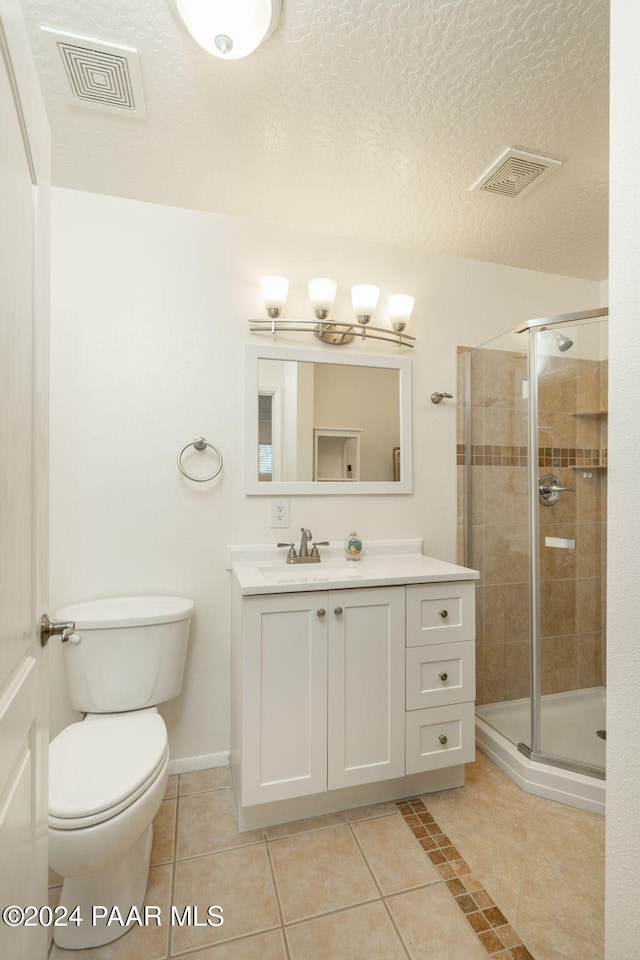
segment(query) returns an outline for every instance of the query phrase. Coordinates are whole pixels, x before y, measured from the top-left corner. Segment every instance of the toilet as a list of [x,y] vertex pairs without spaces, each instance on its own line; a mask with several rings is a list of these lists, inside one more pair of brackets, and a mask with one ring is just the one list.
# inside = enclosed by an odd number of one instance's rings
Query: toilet
[[54,942],[63,949],[82,949],[105,945],[129,930],[117,917],[127,918],[133,906],[141,913],[148,879],[152,839],[152,821],[164,796],[168,775],[169,752],[166,725],[155,707],[181,693],[193,601],[181,597],[143,596],[95,600],[65,607],[57,612],[56,620],[75,621],[75,631],[63,646],[65,667],[71,707],[86,714],[85,719],[64,729],[49,745],[49,864],[63,879],[60,904],[70,912],[76,907],[83,922],[54,927]]

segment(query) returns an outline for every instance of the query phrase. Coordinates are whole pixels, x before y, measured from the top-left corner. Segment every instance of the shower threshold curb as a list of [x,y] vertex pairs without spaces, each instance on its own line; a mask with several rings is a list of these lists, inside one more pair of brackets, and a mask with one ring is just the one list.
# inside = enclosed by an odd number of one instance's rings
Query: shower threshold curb
[[476,716],[476,745],[484,753],[525,792],[562,803],[597,814],[604,815],[606,803],[606,782],[600,780],[560,768],[531,760],[517,750],[515,746],[481,719]]

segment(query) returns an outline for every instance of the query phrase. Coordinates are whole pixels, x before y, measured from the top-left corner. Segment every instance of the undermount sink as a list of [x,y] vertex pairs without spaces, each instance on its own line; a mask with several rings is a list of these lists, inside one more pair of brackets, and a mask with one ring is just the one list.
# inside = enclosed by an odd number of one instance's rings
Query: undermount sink
[[314,564],[295,564],[260,566],[256,568],[266,582],[273,584],[279,584],[309,582],[313,583],[341,580],[348,580],[361,579],[363,575],[358,569],[354,569],[354,564],[347,561],[339,563],[325,563],[321,562]]

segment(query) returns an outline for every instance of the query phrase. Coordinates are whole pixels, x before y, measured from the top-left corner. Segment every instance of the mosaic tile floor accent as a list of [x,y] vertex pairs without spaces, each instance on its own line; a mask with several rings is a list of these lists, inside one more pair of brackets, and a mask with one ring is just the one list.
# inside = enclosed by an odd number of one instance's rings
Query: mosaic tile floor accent
[[420,798],[410,798],[396,804],[405,822],[419,842],[445,882],[446,887],[488,954],[496,960],[536,960],[487,892],[473,876],[471,869],[460,853],[440,827],[424,803]]

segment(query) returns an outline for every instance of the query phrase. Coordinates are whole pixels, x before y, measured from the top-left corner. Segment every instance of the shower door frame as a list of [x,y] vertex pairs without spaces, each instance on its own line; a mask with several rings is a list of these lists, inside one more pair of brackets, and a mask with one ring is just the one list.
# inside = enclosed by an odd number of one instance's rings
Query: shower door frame
[[[606,779],[606,773],[601,768],[544,753],[541,747],[541,712],[542,708],[540,660],[540,565],[538,531],[539,519],[538,490],[539,486],[538,441],[538,361],[537,338],[531,335],[548,328],[587,320],[608,318],[608,307],[529,320],[516,327],[513,332],[518,334],[528,332],[528,402],[527,411],[528,433],[528,507],[530,618],[530,650],[531,672],[530,697],[530,746],[520,741],[516,748],[530,760],[600,779]],[[470,407],[471,371],[470,352],[465,358],[465,393],[464,424],[466,476],[465,491],[465,563],[471,567],[472,524],[471,505],[471,434]]]

